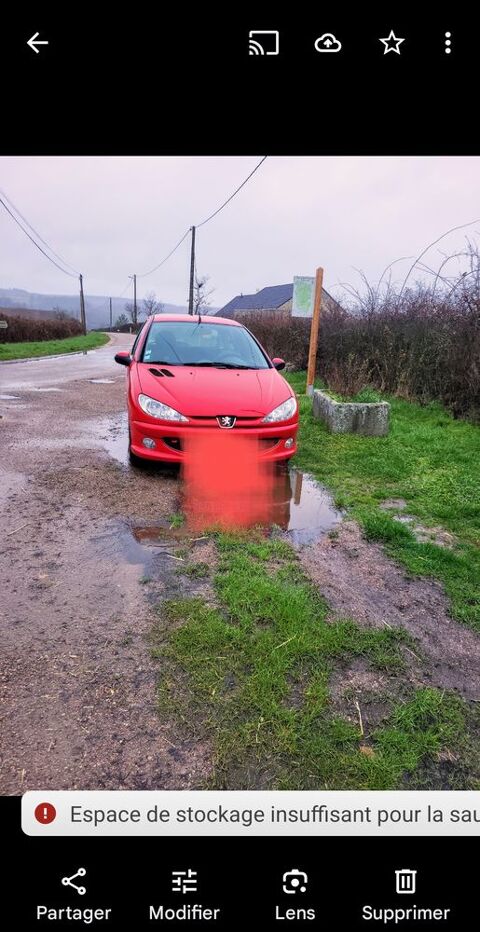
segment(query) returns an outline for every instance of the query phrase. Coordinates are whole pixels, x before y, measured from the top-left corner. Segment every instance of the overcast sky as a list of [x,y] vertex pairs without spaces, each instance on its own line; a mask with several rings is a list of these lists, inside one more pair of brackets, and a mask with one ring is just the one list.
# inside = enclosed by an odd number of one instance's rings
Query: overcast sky
[[[238,293],[251,293],[265,286],[291,281],[294,275],[311,275],[319,264],[325,267],[325,286],[339,297],[338,282],[359,283],[355,268],[362,269],[371,280],[378,279],[386,266],[398,257],[415,255],[449,228],[479,218],[480,157],[371,158],[349,157],[270,157],[228,206],[197,234],[197,273],[210,275],[211,302],[219,307]],[[128,275],[146,273],[170,251],[190,225],[200,223],[227,198],[259,161],[258,157],[0,157],[0,187],[54,250],[84,276],[86,294],[120,295],[128,285]],[[15,287],[43,293],[74,294],[78,283],[56,270],[35,248],[2,208],[0,214],[0,287]],[[138,297],[152,290],[165,302],[185,304],[188,292],[189,238],[157,273],[138,279]],[[439,250],[454,252],[468,232],[473,238],[480,225],[451,235],[426,255],[425,261],[436,268],[442,260]],[[396,277],[401,281],[408,268],[408,261],[394,266]]]

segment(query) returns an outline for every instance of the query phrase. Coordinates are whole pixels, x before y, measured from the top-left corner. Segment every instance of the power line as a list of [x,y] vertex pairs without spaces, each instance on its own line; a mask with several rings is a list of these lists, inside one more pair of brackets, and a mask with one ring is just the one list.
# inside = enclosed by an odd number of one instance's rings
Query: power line
[[28,227],[31,231],[49,250],[59,261],[77,275],[81,274],[75,269],[46,242],[38,232],[25,217],[4,191],[0,191],[0,193],[10,206]]
[[136,276],[139,278],[145,277],[151,274],[160,268],[170,258],[183,242],[190,233],[190,227],[185,233],[180,240],[167,256],[156,266],[147,272]]
[[118,297],[121,298],[124,296],[127,291],[131,286],[131,281],[129,277],[129,280],[127,284],[121,293]]
[[215,217],[236,195],[247,183],[250,179],[256,172],[261,166],[267,158],[265,155],[249,175],[245,179],[226,201],[216,210],[212,214],[199,224],[196,225],[197,229],[201,227],[207,223]]
[[[195,226],[198,228],[204,225],[214,218],[227,204],[231,202],[236,195],[247,183],[250,179],[258,170],[267,158],[265,155],[251,172],[219,208],[218,208],[209,216],[206,219]],[[158,270],[175,252],[191,232],[192,228],[190,227],[171,251],[161,262],[149,271],[141,275],[137,275],[138,278],[142,278],[147,276]]]
[[[63,268],[49,255],[42,248],[20,222],[13,212],[9,208],[1,196],[0,197],[0,202],[3,207],[38,250],[53,264],[62,272],[70,277],[78,277],[79,273],[75,272],[70,272]],[[49,250],[55,255],[54,251],[42,240]]]

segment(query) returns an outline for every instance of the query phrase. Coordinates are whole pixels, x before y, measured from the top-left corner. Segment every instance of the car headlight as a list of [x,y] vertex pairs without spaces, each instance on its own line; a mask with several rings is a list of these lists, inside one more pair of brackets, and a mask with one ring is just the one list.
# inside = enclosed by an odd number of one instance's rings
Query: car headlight
[[263,422],[268,423],[290,420],[296,412],[297,408],[296,398],[292,397],[271,411],[268,415],[263,418]]
[[140,394],[138,397],[138,404],[144,412],[153,417],[164,420],[179,422],[188,422],[188,418],[169,406],[162,403],[144,394]]

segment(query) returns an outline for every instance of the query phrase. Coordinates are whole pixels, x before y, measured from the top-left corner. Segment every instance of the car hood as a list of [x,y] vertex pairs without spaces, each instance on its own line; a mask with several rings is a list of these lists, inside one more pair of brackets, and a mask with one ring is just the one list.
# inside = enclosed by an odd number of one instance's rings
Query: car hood
[[[142,393],[166,404],[188,417],[215,417],[222,414],[240,417],[262,417],[293,395],[291,389],[275,368],[260,370],[235,370],[205,367],[175,366],[165,366],[140,363],[137,366],[138,378]],[[153,374],[152,369],[162,370],[172,374],[160,377]]]

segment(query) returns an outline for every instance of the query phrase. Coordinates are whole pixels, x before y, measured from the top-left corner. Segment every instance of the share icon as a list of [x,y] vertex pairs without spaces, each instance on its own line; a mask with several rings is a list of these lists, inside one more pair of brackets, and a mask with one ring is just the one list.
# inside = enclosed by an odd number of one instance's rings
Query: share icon
[[79,895],[83,896],[86,892],[86,887],[76,885],[73,881],[80,877],[84,877],[86,874],[86,868],[80,867],[77,872],[73,875],[69,877],[62,877],[62,885],[67,886],[73,887],[77,891]]

